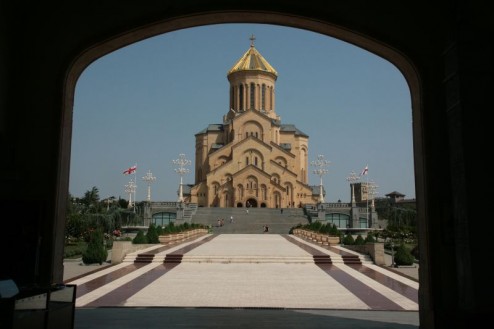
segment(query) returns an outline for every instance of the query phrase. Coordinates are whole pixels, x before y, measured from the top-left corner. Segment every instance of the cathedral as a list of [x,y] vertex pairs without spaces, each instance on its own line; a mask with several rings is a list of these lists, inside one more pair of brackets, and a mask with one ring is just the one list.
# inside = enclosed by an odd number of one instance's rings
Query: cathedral
[[195,135],[195,185],[191,187],[188,201],[202,207],[259,207],[276,208],[299,207],[304,205],[317,203],[319,186],[308,186],[308,145],[309,137],[292,124],[282,124],[280,116],[275,111],[276,98],[275,85],[278,75],[277,71],[268,63],[254,46],[254,39],[252,35],[250,47],[228,72],[227,77],[230,85],[229,92],[229,112],[223,116],[223,124],[212,124]]

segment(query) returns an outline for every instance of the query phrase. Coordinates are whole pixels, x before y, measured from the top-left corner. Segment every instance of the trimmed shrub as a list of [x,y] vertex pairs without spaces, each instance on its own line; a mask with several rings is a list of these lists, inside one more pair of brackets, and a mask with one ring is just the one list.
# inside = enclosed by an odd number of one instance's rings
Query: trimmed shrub
[[101,230],[95,230],[91,232],[88,245],[86,251],[83,253],[82,258],[84,264],[92,264],[99,263],[100,265],[108,258],[108,253],[104,244],[104,236]]
[[341,235],[340,232],[337,227],[336,224],[333,223],[331,227],[330,226],[329,235],[337,236],[340,236]]
[[347,234],[343,239],[343,244],[346,245],[354,245],[355,241],[352,235],[351,234]]
[[376,242],[375,238],[374,238],[373,234],[369,233],[366,237],[365,239],[365,243],[372,243]]
[[401,244],[396,250],[394,257],[394,261],[397,266],[403,265],[406,266],[412,265],[414,261],[414,257],[407,249],[404,244]]
[[156,226],[152,223],[150,225],[146,234],[146,237],[147,243],[153,244],[160,243],[159,241],[159,237]]
[[138,232],[132,241],[134,245],[135,244],[145,244],[147,243],[147,239],[142,230],[139,230]]
[[177,230],[173,222],[170,222],[164,229],[164,234],[169,234],[177,232]]
[[365,244],[365,242],[362,236],[360,235],[362,234],[358,234],[354,242],[355,245],[361,245]]

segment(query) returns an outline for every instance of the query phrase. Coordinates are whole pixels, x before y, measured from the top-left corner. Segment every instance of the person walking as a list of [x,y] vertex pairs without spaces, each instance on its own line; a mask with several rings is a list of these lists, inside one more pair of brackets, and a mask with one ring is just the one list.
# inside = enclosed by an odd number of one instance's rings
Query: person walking
[[230,216],[230,223],[233,223],[234,221],[234,220],[233,216]]

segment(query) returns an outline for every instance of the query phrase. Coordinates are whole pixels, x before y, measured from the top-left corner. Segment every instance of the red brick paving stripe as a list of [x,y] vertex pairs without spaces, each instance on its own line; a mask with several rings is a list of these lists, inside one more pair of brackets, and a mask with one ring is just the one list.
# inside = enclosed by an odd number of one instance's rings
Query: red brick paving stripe
[[373,310],[402,311],[405,309],[377,291],[366,285],[346,272],[333,265],[318,264],[317,266],[320,268],[366,304]]
[[107,274],[94,279],[82,284],[77,285],[76,299],[98,288],[130,273],[148,264],[140,263],[132,263],[127,266],[114,271]]
[[[127,299],[171,270],[181,263],[167,263],[160,266],[158,266],[143,274],[135,278],[129,282],[118,287],[90,303],[83,307],[94,307],[117,306],[123,305]],[[219,235],[212,235],[179,249],[169,254],[170,255],[182,255],[207,242],[218,236]],[[99,286],[93,288],[93,290],[102,286],[107,283],[111,282],[111,280],[103,283]],[[148,264],[135,264],[133,265],[141,267]]]
[[190,251],[205,243],[210,241],[220,235],[216,234],[213,234],[215,235],[211,235],[205,238],[190,244],[179,249],[167,255],[181,255],[185,254]]
[[305,251],[309,253],[313,256],[328,256],[329,258],[329,255],[317,249],[299,241],[295,239],[289,235],[283,234],[285,235],[280,235],[290,242],[294,244],[299,247]]
[[154,255],[164,251],[172,248],[175,245],[164,245],[166,246],[159,247],[155,249],[147,251],[143,253],[139,253],[138,256],[141,255]]
[[349,266],[370,278],[389,288],[394,291],[415,302],[419,304],[418,294],[418,290],[406,284],[388,276],[380,272],[374,270],[366,266],[358,265],[347,265]]
[[[337,267],[329,264],[322,264],[316,261],[316,265],[351,292],[351,293],[355,295],[372,309],[375,310],[405,310],[401,306],[395,303],[377,291],[371,288]],[[319,250],[299,241],[288,235],[281,235],[289,241],[315,256],[326,255]],[[361,265],[346,265],[356,269],[363,266]],[[370,276],[370,271],[378,272],[367,267],[368,271],[366,275]],[[340,253],[340,255],[354,255],[349,253]],[[382,281],[375,279],[375,280],[381,283],[385,280],[381,277]],[[377,274],[374,277],[379,278]],[[334,248],[334,249],[338,250],[340,249]]]
[[134,279],[116,288],[110,292],[85,305],[84,307],[101,307],[124,306],[125,301],[138,292],[174,268],[179,265],[178,263],[176,264],[162,264],[148,271]]

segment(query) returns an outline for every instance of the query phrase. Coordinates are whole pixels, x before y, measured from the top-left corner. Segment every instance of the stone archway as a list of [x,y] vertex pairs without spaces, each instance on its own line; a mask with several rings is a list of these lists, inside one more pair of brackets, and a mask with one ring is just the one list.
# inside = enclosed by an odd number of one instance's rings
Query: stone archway
[[246,202],[246,207],[251,208],[256,208],[258,207],[258,203],[256,199],[253,198],[249,198]]
[[[124,31],[110,40],[107,35],[99,42],[95,41],[87,46],[85,52],[81,53],[68,72],[67,84],[65,86],[64,104],[65,114],[63,118],[63,135],[70,136],[71,128],[73,92],[78,77],[88,64],[114,50],[145,38],[178,29],[215,23],[259,22],[304,28],[349,42],[368,50],[394,63],[404,75],[410,87],[412,96],[412,111],[414,115],[414,132],[417,138],[421,138],[421,118],[420,114],[421,104],[418,75],[411,61],[393,48],[364,35],[359,33],[354,33],[351,29],[341,28],[328,22],[312,20],[295,15],[288,10],[279,12],[274,12],[265,11],[261,13],[254,11],[238,12],[233,11],[225,15],[226,11],[219,15],[215,12],[201,13],[197,15],[172,16],[171,19],[146,26],[136,24],[136,29],[130,32]],[[418,175],[416,191],[419,205],[425,204],[425,188],[421,154],[422,152],[421,143],[417,143],[414,153],[417,158],[416,163]],[[421,231],[424,256],[421,260],[422,264],[427,265],[427,255],[428,247],[427,235]],[[60,177],[68,177],[69,156],[64,156],[62,160]],[[60,147],[62,155],[70,155],[70,139],[65,139]],[[58,183],[58,188],[63,191],[68,190],[66,180],[60,179]],[[60,214],[64,212],[63,206],[67,196],[61,193],[60,200]],[[427,275],[420,283],[427,295],[428,287]],[[281,207],[281,199],[269,201],[271,207]],[[423,207],[419,211],[422,215],[426,214],[427,209]],[[426,222],[426,216],[421,216],[422,222]],[[64,222],[60,221],[59,225],[62,229]],[[421,273],[427,273],[425,268]],[[421,265],[421,269],[426,267]],[[58,258],[62,257],[57,254]],[[189,13],[186,9],[185,13]]]

